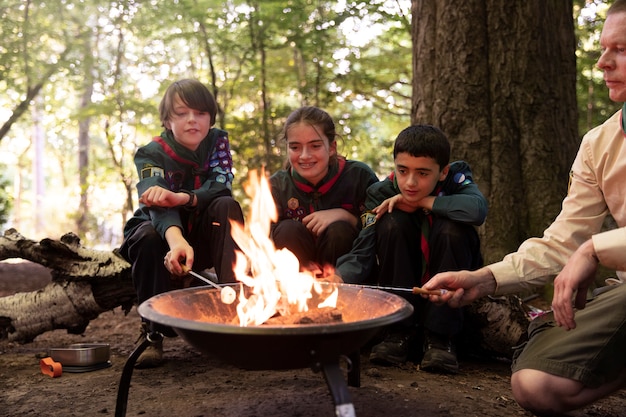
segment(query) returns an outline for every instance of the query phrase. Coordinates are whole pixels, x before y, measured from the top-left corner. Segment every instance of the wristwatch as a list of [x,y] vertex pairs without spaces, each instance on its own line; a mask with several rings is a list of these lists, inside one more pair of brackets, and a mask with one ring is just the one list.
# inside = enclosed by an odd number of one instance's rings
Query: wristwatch
[[195,194],[191,191],[185,190],[186,189],[181,189],[177,192],[181,192],[186,194],[189,195],[189,199],[188,202],[180,206],[183,207],[186,209],[192,209],[193,207],[194,198]]

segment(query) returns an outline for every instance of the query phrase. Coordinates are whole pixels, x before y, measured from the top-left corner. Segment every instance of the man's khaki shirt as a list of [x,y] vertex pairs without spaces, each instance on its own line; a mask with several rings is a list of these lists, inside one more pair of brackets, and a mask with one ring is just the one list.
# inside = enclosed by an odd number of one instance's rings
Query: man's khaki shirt
[[[496,295],[515,292],[544,284],[558,274],[576,249],[588,239],[592,238],[596,252],[601,263],[607,267],[619,270],[626,270],[626,138],[621,127],[621,109],[604,123],[588,132],[584,137],[572,167],[569,191],[563,203],[561,212],[555,220],[545,231],[543,237],[528,239],[519,247],[518,251],[505,256],[503,260],[488,266],[494,275],[497,283]],[[604,220],[610,214],[618,225],[617,229],[601,232]]]

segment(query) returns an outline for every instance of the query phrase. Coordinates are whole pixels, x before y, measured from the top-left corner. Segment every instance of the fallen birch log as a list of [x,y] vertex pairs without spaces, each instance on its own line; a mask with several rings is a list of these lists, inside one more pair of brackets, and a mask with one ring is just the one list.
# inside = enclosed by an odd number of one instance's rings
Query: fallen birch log
[[103,312],[111,310],[119,306],[126,312],[130,311],[136,299],[130,272],[130,264],[112,251],[100,251],[81,247],[79,238],[71,233],[62,236],[60,240],[44,239],[38,242],[26,238],[13,229],[8,229],[0,239],[0,260],[16,258],[32,261],[50,269],[52,282],[42,289],[26,293],[20,293],[0,298],[0,340],[14,341],[23,343],[32,341],[38,335],[51,330],[66,329],[73,334],[82,334],[90,321]]

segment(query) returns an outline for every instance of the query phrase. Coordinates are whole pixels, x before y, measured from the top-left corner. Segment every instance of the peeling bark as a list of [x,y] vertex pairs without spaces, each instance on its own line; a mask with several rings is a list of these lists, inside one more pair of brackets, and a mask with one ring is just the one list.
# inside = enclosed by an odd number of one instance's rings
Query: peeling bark
[[38,335],[51,330],[66,329],[71,333],[81,334],[90,322],[101,313],[120,306],[128,313],[137,299],[130,274],[130,265],[113,251],[100,251],[81,247],[79,238],[71,233],[62,236],[60,240],[44,239],[38,242],[26,238],[13,229],[8,229],[0,239],[0,260],[15,258],[26,259],[51,269],[52,282],[44,288],[30,293],[22,293],[0,298],[0,339],[24,343],[31,341]]
[[468,307],[466,311],[465,341],[467,345],[466,350],[481,355],[500,357],[510,359],[513,354],[513,348],[523,343],[526,339],[528,326],[530,322],[527,308],[518,296],[504,296],[502,297],[486,297],[478,300]]

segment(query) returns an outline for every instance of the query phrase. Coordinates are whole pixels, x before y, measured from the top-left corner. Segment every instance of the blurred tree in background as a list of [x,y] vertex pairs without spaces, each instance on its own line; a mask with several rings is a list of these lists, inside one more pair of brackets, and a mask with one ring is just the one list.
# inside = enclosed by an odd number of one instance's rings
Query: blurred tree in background
[[[132,160],[135,150],[161,131],[156,107],[166,87],[174,80],[193,76],[206,84],[216,97],[220,108],[216,124],[229,132],[236,172],[236,197],[246,204],[241,185],[249,170],[266,166],[270,173],[282,165],[286,147],[276,139],[289,112],[302,105],[318,105],[333,115],[341,133],[340,153],[367,163],[383,178],[392,168],[391,145],[398,132],[413,121],[440,124],[454,142],[459,155],[480,166],[485,160],[486,136],[475,144],[458,139],[468,134],[455,123],[454,110],[471,104],[458,88],[465,85],[467,91],[476,86],[461,77],[453,85],[436,66],[437,61],[417,60],[416,49],[445,51],[485,50],[484,39],[468,36],[469,26],[458,26],[452,37],[435,36],[415,45],[411,30],[417,0],[330,1],[290,0],[286,1],[182,0],[171,2],[128,0],[49,0],[45,2],[14,0],[0,6],[0,162],[6,164],[4,191],[13,199],[13,208],[6,224],[33,238],[54,237],[73,230],[89,245],[111,247],[120,243],[122,226],[137,205],[135,169]],[[576,38],[577,68],[576,94],[580,110],[579,129],[581,134],[610,115],[616,105],[607,101],[599,71],[593,65],[605,3],[578,0],[560,5],[573,19]],[[465,4],[430,2],[460,19],[459,12],[497,16],[499,1],[475,1]],[[426,74],[413,71],[420,66],[430,66],[443,94],[436,97],[414,89]],[[510,20],[520,22],[546,8],[544,2],[536,1],[509,10]],[[530,232],[528,218],[541,217],[536,224],[550,222],[553,209],[533,212],[514,226]],[[490,194],[492,183],[487,170],[478,169],[479,184]],[[503,201],[499,210],[512,211],[511,202]],[[417,102],[434,113],[418,113]],[[480,65],[489,54],[472,57]],[[418,15],[426,26],[428,14]],[[522,86],[531,80],[516,79]],[[526,39],[533,45],[532,33]]]

